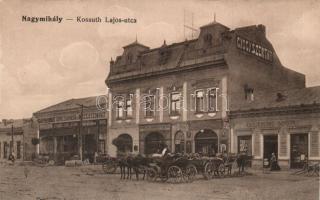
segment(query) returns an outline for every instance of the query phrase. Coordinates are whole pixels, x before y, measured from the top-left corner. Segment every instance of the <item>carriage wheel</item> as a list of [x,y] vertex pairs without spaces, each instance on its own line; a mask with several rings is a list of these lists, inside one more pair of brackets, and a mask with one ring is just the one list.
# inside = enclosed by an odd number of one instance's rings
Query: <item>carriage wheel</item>
[[209,180],[213,178],[214,176],[214,164],[212,162],[208,162],[205,164],[204,171],[204,175],[205,179]]
[[190,164],[188,165],[187,166],[185,172],[185,174],[184,174],[186,178],[187,182],[193,182],[193,181],[195,178],[197,174],[198,173],[196,168],[195,165],[191,164]]
[[178,183],[182,182],[183,178],[183,174],[181,168],[180,168],[177,166],[171,166],[170,168],[169,166],[168,173],[168,179],[174,183]]
[[222,162],[218,167],[218,174],[220,177],[224,177],[225,171],[225,166]]
[[147,180],[150,181],[155,181],[158,175],[157,171],[155,169],[151,168],[150,168],[148,169],[147,170]]
[[107,174],[110,174],[115,173],[116,169],[117,169],[117,165],[112,161],[106,161],[108,162],[103,163],[102,167],[103,171]]

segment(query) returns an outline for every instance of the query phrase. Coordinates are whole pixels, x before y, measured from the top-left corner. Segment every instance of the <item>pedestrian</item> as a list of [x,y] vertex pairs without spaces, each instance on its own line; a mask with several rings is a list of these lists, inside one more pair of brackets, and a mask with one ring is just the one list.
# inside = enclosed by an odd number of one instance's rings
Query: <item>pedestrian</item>
[[8,158],[12,163],[13,165],[15,161],[15,157],[13,151],[9,156]]
[[270,171],[276,171],[280,170],[280,166],[278,164],[277,159],[275,155],[275,153],[272,153],[270,160]]

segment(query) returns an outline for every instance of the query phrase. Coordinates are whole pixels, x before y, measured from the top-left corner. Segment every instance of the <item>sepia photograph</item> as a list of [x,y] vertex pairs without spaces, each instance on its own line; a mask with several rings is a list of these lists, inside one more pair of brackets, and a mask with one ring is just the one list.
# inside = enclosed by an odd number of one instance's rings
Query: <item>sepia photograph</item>
[[9,200],[225,200],[320,200],[320,17],[320,0],[86,0],[0,0],[0,200]]

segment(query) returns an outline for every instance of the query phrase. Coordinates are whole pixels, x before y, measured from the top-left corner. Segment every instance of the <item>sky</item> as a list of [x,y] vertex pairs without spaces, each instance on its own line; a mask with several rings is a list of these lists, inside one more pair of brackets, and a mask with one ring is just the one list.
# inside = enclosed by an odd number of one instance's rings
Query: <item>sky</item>
[[[84,0],[49,0],[45,1],[39,0],[18,1],[14,0],[0,0],[0,119],[23,118],[31,117],[33,113],[41,109],[71,98],[77,98],[105,94],[107,89],[104,81],[108,75],[110,59],[122,53],[122,47],[133,42],[137,38],[139,42],[152,48],[161,46],[165,39],[167,44],[182,41],[186,38],[192,38],[190,30],[184,30],[183,26],[184,22],[191,27],[193,15],[193,27],[197,28],[213,21],[215,13],[216,20],[232,29],[243,26],[262,24],[266,25],[267,37],[272,43],[283,65],[306,75],[307,86],[313,86],[320,85],[320,41],[318,37],[320,33],[320,1],[308,0],[272,0],[268,1],[254,0],[221,1],[217,0],[164,0],[160,1],[150,0],[98,0],[94,1]],[[137,23],[126,24],[92,23],[81,23],[64,20],[60,23],[31,23],[22,21],[23,15],[34,17],[50,16],[59,16],[64,18],[89,17],[108,17],[135,18]]]

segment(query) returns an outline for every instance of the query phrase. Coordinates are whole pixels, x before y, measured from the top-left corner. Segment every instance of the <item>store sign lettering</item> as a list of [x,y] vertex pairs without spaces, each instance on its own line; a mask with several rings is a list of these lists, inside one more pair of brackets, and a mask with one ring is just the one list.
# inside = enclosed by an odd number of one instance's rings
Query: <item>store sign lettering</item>
[[267,61],[272,62],[273,62],[273,51],[270,50],[260,45],[248,40],[243,38],[239,36],[237,36],[237,42],[236,44],[238,49],[240,49],[246,52],[259,57]]
[[251,122],[247,122],[247,127],[250,128],[268,128],[285,127],[283,126],[291,127],[295,127],[296,125],[296,121],[290,120],[287,120],[283,121],[265,121]]

